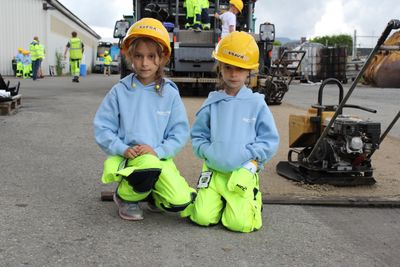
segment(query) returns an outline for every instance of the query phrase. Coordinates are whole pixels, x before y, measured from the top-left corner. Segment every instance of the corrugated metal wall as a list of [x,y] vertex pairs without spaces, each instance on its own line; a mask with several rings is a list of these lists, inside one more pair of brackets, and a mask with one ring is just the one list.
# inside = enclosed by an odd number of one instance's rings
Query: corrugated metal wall
[[45,26],[46,14],[42,7],[42,1],[38,0],[0,0],[0,73],[4,75],[9,75],[13,74],[11,61],[17,52],[18,47],[21,47],[25,49],[29,49],[29,44],[33,39],[34,36],[38,36],[40,39],[44,37],[46,31]]
[[[94,61],[97,44],[97,39],[92,35],[57,10],[43,10],[43,0],[0,0],[0,73],[3,75],[13,75],[11,60],[16,54],[19,47],[29,50],[29,45],[32,41],[34,36],[38,36],[40,41],[45,47],[46,53],[46,57],[42,64],[42,68],[46,76],[49,72],[49,65],[55,65],[55,52],[59,50],[62,54],[70,37],[71,31],[74,30],[78,32],[78,36],[82,39],[85,45],[85,63],[89,72]],[[53,25],[56,20],[58,22]],[[64,71],[68,72],[68,68]]]

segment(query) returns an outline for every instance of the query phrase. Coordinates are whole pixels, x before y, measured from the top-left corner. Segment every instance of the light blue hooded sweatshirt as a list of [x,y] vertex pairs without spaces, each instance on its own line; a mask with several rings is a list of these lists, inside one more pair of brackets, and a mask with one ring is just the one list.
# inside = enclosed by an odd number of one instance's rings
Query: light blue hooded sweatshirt
[[259,163],[259,167],[263,169],[263,164],[272,158],[279,146],[279,137],[275,123],[272,114],[265,102],[264,95],[258,93],[254,93],[244,85],[235,97],[228,95],[223,91],[211,92],[196,115],[196,119],[193,125],[191,133],[193,151],[195,155],[204,160],[207,166],[212,169],[222,172],[230,172],[241,167],[250,160],[255,160]]
[[189,138],[190,132],[186,111],[176,86],[172,81],[166,79],[161,97],[155,90],[155,83],[144,85],[132,74],[124,78],[109,91],[100,106],[93,121],[95,139],[99,146],[109,155],[123,155],[128,147],[132,147],[138,144],[145,144],[151,146],[161,160],[174,157],[179,150],[185,145]]
[[17,53],[17,55],[15,57],[17,63],[21,62],[22,64],[24,57],[25,56],[21,53]]

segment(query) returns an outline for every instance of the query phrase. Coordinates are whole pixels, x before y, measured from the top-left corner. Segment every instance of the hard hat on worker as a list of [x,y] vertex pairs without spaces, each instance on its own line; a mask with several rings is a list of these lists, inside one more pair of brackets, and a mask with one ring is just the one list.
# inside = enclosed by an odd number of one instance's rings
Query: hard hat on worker
[[245,69],[249,69],[253,70],[258,69],[259,63],[259,49],[256,43],[254,38],[249,33],[236,31],[227,35],[220,41],[215,49],[212,54],[215,59],[221,62],[238,67]]
[[25,55],[31,54],[30,53],[30,51],[26,50],[24,50],[21,52]]
[[237,8],[239,12],[242,12],[243,7],[243,3],[242,0],[230,0],[229,3]]
[[163,53],[168,57],[170,56],[171,52],[170,40],[168,31],[162,24],[161,22],[155,19],[151,18],[143,18],[132,25],[129,29],[125,37],[122,42],[122,50],[126,52],[133,41],[138,38],[142,37],[146,37],[152,39],[157,42],[160,43],[163,48]]
[[103,54],[108,55],[109,52],[107,50],[103,52],[105,53]]
[[24,49],[22,48],[18,48],[18,51],[22,53]]

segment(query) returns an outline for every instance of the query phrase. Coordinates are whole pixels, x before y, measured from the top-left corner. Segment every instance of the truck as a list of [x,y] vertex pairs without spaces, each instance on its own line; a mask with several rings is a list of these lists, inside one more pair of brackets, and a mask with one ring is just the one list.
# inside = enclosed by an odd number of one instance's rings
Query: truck
[[110,55],[113,60],[111,63],[111,73],[114,74],[118,74],[120,71],[119,61],[120,53],[120,49],[118,44],[114,44],[110,42],[100,41],[98,44],[97,49],[96,58],[93,71],[95,73],[103,73],[104,69],[103,56],[105,51],[108,51]]
[[[186,17],[186,12],[183,1],[175,0],[147,0],[141,1],[133,0],[133,15],[125,15],[122,20],[116,21],[114,32],[114,38],[118,38],[120,45],[130,26],[135,22],[145,17],[151,17],[160,20],[169,31],[172,50],[171,58],[166,68],[167,77],[179,85],[182,95],[203,94],[215,89],[218,79],[215,70],[215,60],[210,56],[221,38],[220,21],[213,15],[218,11],[229,10],[229,0],[221,0],[209,1],[209,14],[211,26],[210,30],[203,30],[199,32],[185,29]],[[266,101],[270,104],[279,104],[289,85],[275,86],[283,82],[269,77],[271,70],[271,52],[275,36],[275,25],[267,22],[260,25],[259,33],[255,35],[255,20],[253,14],[256,0],[243,0],[244,6],[242,11],[237,17],[237,30],[248,32],[253,35],[260,49],[259,70],[251,74],[249,87],[266,95]],[[120,58],[121,79],[133,71],[126,64],[123,54]],[[274,97],[274,91],[278,91],[279,97]]]

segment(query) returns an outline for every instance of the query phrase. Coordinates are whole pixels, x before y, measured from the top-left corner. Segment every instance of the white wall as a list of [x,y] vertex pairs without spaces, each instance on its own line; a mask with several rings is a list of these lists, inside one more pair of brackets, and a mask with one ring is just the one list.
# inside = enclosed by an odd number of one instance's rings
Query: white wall
[[12,69],[11,60],[16,54],[19,47],[29,50],[29,45],[32,41],[34,36],[38,36],[39,39],[44,38],[46,30],[45,27],[45,12],[42,8],[42,1],[38,0],[0,0],[0,73],[4,75],[12,75]]
[[[46,76],[49,72],[49,65],[55,65],[55,51],[58,50],[63,54],[66,45],[71,36],[71,31],[74,30],[78,32],[78,36],[82,39],[85,45],[85,56],[87,68],[90,71],[95,59],[95,53],[98,40],[75,22],[57,10],[42,10],[43,0],[0,0],[0,73],[3,75],[13,75],[11,60],[16,54],[19,47],[29,50],[29,45],[32,41],[34,36],[38,36],[40,41],[45,47],[46,53],[46,57],[41,66]],[[68,66],[65,72],[68,72]]]

